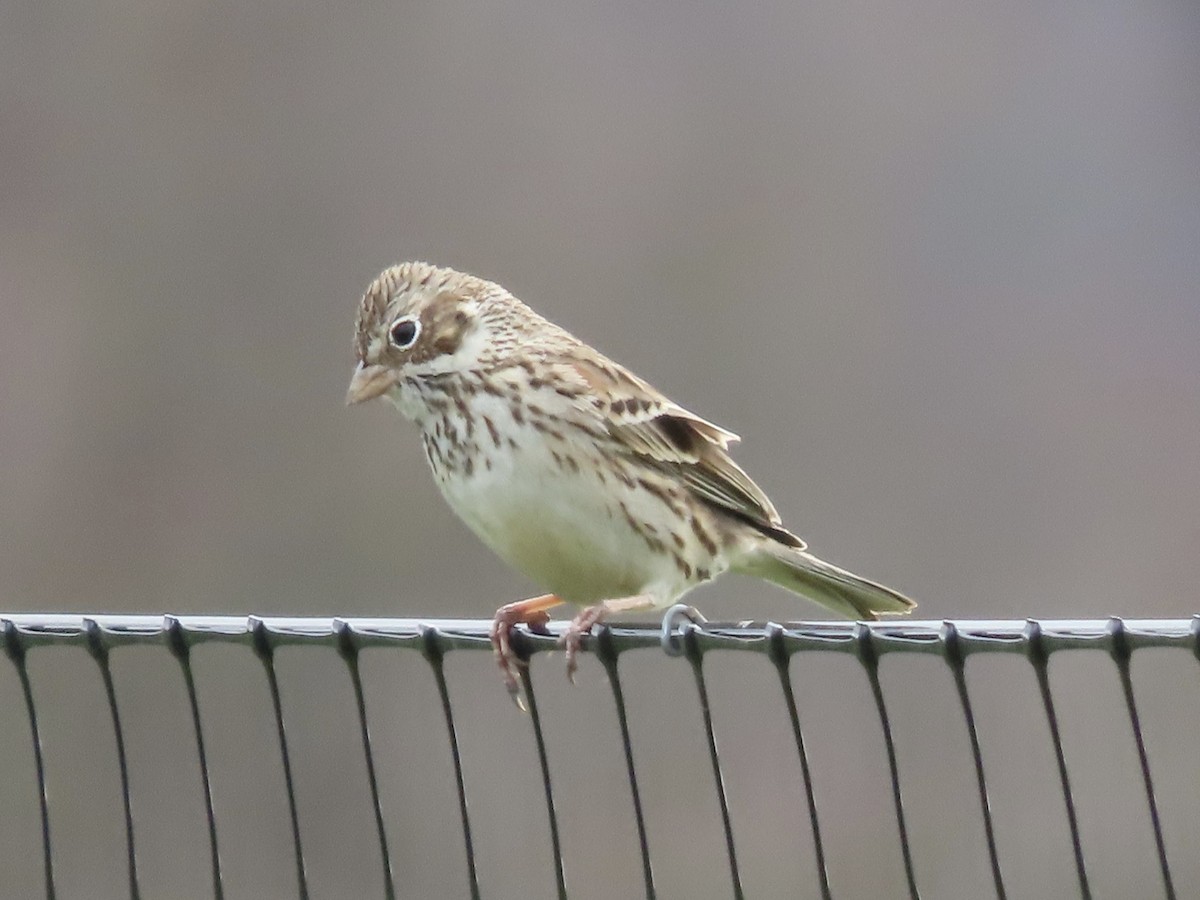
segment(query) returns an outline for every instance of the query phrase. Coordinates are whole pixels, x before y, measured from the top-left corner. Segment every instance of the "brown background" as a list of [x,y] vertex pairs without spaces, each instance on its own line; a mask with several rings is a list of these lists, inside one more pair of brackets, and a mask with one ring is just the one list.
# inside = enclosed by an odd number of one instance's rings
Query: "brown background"
[[[27,610],[480,616],[536,589],[490,556],[439,501],[412,430],[386,408],[344,409],[355,300],[383,265],[421,257],[493,278],[690,407],[747,437],[738,457],[817,552],[911,593],[926,617],[1188,616],[1196,607],[1200,506],[1200,18],[1188,3],[846,4],[432,3],[16,2],[0,10],[0,608]],[[863,678],[847,660],[798,663],[797,682],[813,744],[837,896],[895,896],[902,886],[880,745]],[[36,653],[31,669],[44,719],[63,897],[119,897],[123,873],[113,748],[94,664],[77,650]],[[198,655],[201,698],[209,718],[230,896],[275,897],[294,893],[275,747],[258,663],[230,648]],[[281,657],[315,895],[374,895],[379,885],[345,675],[333,654],[295,650]],[[986,896],[988,880],[964,739],[949,678],[936,660],[885,663],[912,812],[918,871],[928,897]],[[423,662],[385,655],[367,666],[403,896],[459,896],[464,883],[440,720]],[[117,684],[128,719],[145,887],[152,896],[206,896],[206,855],[181,685],[166,653],[117,654]],[[714,658],[717,714],[749,891],[778,897],[792,878],[815,890],[791,751],[768,671],[750,660]],[[725,876],[694,698],[686,669],[649,655],[629,661],[662,897],[723,896]],[[972,664],[988,763],[995,770],[1000,848],[1012,896],[1063,896],[1073,877],[1045,730],[1027,665],[999,659]],[[1151,897],[1158,888],[1142,798],[1112,666],[1084,655],[1055,665],[1097,894]],[[551,887],[527,723],[507,706],[488,660],[452,659],[485,885],[491,896],[549,896]],[[638,885],[626,794],[603,674],[589,662],[576,690],[544,677],[573,896],[620,896]],[[1136,660],[1173,865],[1185,895],[1197,888],[1196,663],[1182,652]],[[0,849],[9,897],[40,890],[30,754],[12,666],[0,663]],[[693,596],[712,617],[804,617],[817,611],[770,587],[730,579]]]

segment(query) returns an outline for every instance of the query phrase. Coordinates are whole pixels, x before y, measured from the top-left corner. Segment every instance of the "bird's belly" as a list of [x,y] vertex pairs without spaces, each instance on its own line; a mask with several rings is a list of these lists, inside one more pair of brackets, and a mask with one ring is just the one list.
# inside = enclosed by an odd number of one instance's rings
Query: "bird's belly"
[[[538,451],[515,449],[509,458],[488,468],[476,466],[470,476],[439,477],[439,483],[450,506],[491,550],[506,562],[564,600],[578,605],[649,593],[661,605],[668,605],[691,585],[670,552],[653,552],[645,537],[628,523],[611,480],[606,486],[588,469],[564,469],[556,460],[538,458]],[[662,521],[650,527],[666,530],[668,510],[660,505],[652,513]]]

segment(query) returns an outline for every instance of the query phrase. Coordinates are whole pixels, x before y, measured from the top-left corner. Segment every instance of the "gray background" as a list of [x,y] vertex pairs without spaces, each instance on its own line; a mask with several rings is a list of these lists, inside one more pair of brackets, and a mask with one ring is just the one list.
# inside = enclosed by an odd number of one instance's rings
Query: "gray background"
[[[1191,614],[1200,567],[1200,55],[1200,17],[1189,3],[845,4],[436,3],[16,2],[0,9],[0,607],[26,610],[481,616],[537,589],[491,557],[441,503],[413,431],[385,406],[344,409],[355,301],[370,278],[393,260],[424,258],[492,278],[701,414],[744,435],[738,457],[817,553],[909,592],[927,618]],[[880,742],[864,680],[848,660],[796,664],[838,896],[895,896],[902,886]],[[31,672],[44,715],[63,897],[120,896],[122,867],[113,748],[94,664],[77,650],[35,653]],[[230,895],[272,897],[294,893],[276,754],[258,663],[232,648],[198,654],[201,700],[209,716]],[[314,893],[371,896],[379,887],[345,673],[331,653],[291,651],[281,656],[284,697],[293,726]],[[951,681],[935,660],[887,661],[883,670],[897,719],[921,883],[929,897],[986,896],[987,871]],[[422,662],[385,654],[366,663],[404,897],[458,896],[465,885],[439,712]],[[752,660],[714,658],[716,710],[749,891],[779,897],[792,878],[815,890],[793,755],[770,673]],[[651,655],[630,660],[635,721],[662,897],[722,896],[725,871],[688,671]],[[206,896],[205,847],[181,685],[166,653],[116,654],[117,684],[128,720],[146,890],[155,896]],[[1006,659],[972,664],[988,764],[995,769],[1000,848],[1012,896],[1062,896],[1073,878],[1045,729],[1027,666]],[[544,678],[573,897],[634,892],[639,874],[604,674],[589,660],[571,691],[548,659]],[[1154,896],[1156,870],[1113,669],[1084,655],[1055,666],[1098,896]],[[451,660],[489,896],[550,895],[528,723],[508,706],[488,659]],[[1195,660],[1150,653],[1136,661],[1178,882],[1198,890]],[[39,890],[30,753],[12,666],[0,665],[1,845],[7,898]],[[712,618],[802,618],[818,611],[770,587],[729,579],[692,596]]]

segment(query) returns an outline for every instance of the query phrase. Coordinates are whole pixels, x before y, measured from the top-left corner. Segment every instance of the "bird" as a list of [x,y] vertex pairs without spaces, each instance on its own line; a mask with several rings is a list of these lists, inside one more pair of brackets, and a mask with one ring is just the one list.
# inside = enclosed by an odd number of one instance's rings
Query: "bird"
[[491,622],[490,637],[506,687],[516,699],[522,661],[513,648],[512,629],[520,624],[545,633],[551,609],[563,602],[581,608],[561,634],[569,676],[573,678],[584,636],[611,615],[667,608],[692,589],[728,571],[765,579],[847,618],[865,620],[912,611],[916,603],[894,590],[810,555],[804,541],[786,529],[772,501],[729,455],[738,436],[675,403],[640,377],[534,311],[498,284],[466,273],[417,261],[386,268],[367,288],[358,307],[354,339],[355,364],[346,399],[350,406],[381,397],[419,427],[427,462],[448,505],[490,550],[549,592],[500,606]]

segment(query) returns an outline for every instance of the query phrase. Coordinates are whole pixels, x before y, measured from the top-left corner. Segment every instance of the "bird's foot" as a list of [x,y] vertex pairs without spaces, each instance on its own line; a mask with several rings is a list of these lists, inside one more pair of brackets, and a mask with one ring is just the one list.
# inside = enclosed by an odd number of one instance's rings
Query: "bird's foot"
[[573,684],[578,665],[577,657],[582,645],[583,638],[589,635],[593,627],[604,619],[610,610],[604,602],[584,609],[570,622],[559,639],[559,645],[564,649],[567,677]]
[[519,695],[519,677],[522,669],[528,662],[512,647],[512,630],[515,625],[523,624],[536,633],[546,633],[550,617],[547,610],[563,603],[556,595],[549,594],[507,604],[498,609],[492,621],[490,635],[496,660],[501,670],[505,686],[510,696],[518,706],[522,706]]
[[571,621],[559,639],[559,645],[564,649],[566,660],[566,672],[569,680],[574,684],[574,677],[578,667],[578,656],[584,637],[589,636],[593,627],[603,622],[611,613],[638,612],[656,607],[658,604],[654,598],[646,595],[635,595],[629,597],[607,600],[599,604],[585,608]]

